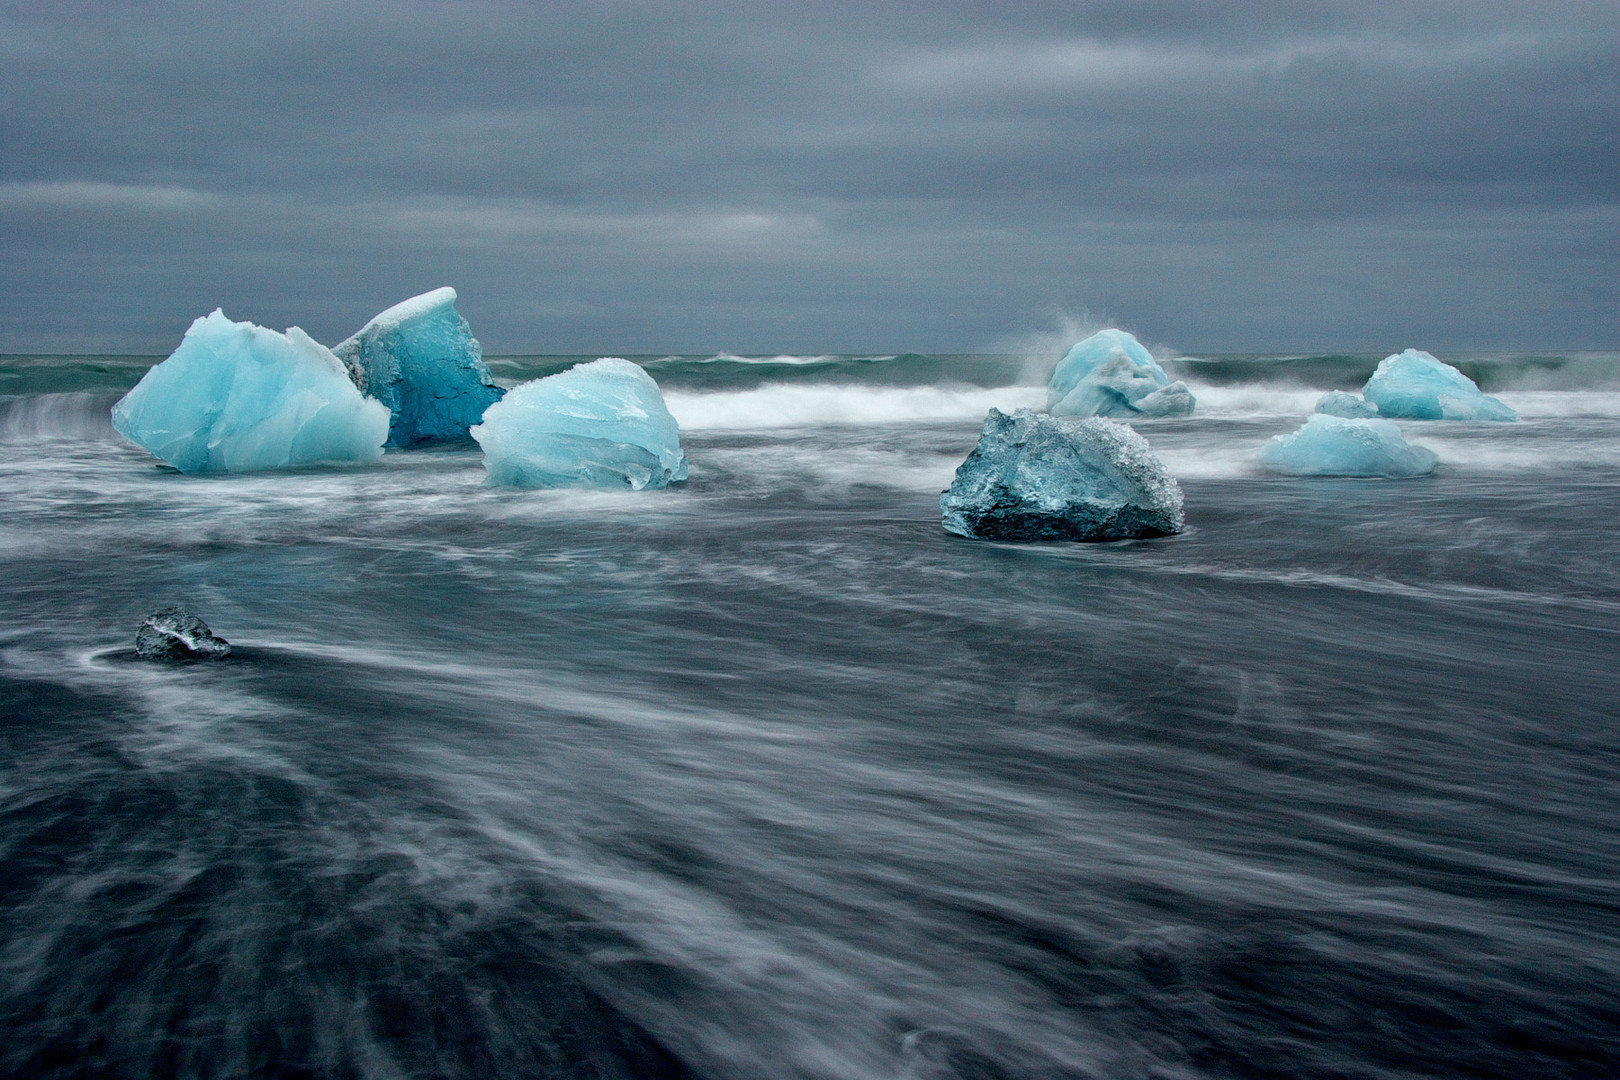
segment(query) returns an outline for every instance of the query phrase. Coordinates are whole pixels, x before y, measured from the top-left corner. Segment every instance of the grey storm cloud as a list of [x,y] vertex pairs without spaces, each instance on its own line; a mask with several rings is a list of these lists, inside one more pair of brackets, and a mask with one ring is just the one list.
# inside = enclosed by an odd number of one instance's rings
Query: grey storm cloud
[[1186,349],[1614,346],[1620,272],[1620,9],[1609,3],[1147,3],[796,5],[406,3],[402,4],[0,4],[0,253],[8,302],[0,312],[0,350],[167,350],[193,317],[211,309],[336,340],[394,299],[448,282],[490,351],[974,350],[1081,307]]

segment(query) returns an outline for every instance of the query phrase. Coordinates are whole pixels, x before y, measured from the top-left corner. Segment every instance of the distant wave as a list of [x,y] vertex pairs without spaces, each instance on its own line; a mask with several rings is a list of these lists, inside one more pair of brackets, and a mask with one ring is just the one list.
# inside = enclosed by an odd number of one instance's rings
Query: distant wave
[[63,392],[14,397],[0,397],[0,441],[30,440],[49,437],[94,438],[113,435],[110,410],[121,394],[89,391]]
[[721,353],[708,358],[695,360],[681,357],[669,357],[663,362],[697,364],[735,364],[747,366],[819,366],[852,360],[859,362],[879,362],[894,359],[893,355],[877,357],[846,357],[829,354],[810,356],[780,355],[768,357],[747,357]]
[[[1161,361],[1171,376],[1207,386],[1231,387],[1253,385],[1300,388],[1358,390],[1371,375],[1386,353],[1332,354],[1178,356]],[[1606,352],[1456,354],[1442,350],[1434,355],[1459,369],[1487,392],[1546,390],[1620,389],[1620,353]]]

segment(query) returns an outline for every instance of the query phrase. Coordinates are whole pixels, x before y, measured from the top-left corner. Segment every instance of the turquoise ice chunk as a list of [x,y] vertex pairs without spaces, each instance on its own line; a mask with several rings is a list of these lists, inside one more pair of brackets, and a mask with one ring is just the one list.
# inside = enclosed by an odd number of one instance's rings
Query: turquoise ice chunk
[[1169,535],[1184,529],[1183,497],[1179,486],[1143,438],[1128,426],[1107,419],[1058,417],[1021,409],[1009,416],[991,408],[976,446],[958,469],[951,487],[941,495],[942,525],[947,531],[970,538],[1017,541],[1058,540],[1096,541]]
[[1362,397],[1338,390],[1333,390],[1324,394],[1317,404],[1314,412],[1344,418],[1372,418],[1378,416],[1378,410],[1367,402]]
[[1073,346],[1056,367],[1048,383],[1048,411],[1057,416],[1183,416],[1192,413],[1196,400],[1182,381],[1172,381],[1146,348],[1129,332],[1105,328]]
[[482,359],[481,344],[472,336],[468,322],[455,308],[456,290],[443,286],[395,305],[370,320],[360,331],[333,348],[360,390],[384,403],[392,413],[388,444],[402,446],[426,442],[466,440],[469,428],[480,420],[485,410],[503,395]]
[[246,322],[233,322],[218,309],[193,323],[176,352],[150,370],[111,410],[115,430],[184,473],[241,472],[331,462],[371,462],[381,457],[389,420],[387,407],[361,395],[334,354],[295,326],[283,334]]
[[680,446],[677,422],[668,410],[656,382],[639,366],[619,358],[603,358],[518,386],[485,412],[483,422],[470,429],[482,449],[489,483],[526,488],[581,487],[646,489],[665,487],[688,476],[687,460]]
[[1260,451],[1260,462],[1271,471],[1292,475],[1402,478],[1428,474],[1434,470],[1438,457],[1426,448],[1409,444],[1393,421],[1375,418],[1347,418],[1320,413],[1311,416],[1295,433],[1275,437]]
[[1376,406],[1380,415],[1387,418],[1498,421],[1516,421],[1517,412],[1499,400],[1481,392],[1473,381],[1457,369],[1420,350],[1408,349],[1383,360],[1363,389],[1364,399]]

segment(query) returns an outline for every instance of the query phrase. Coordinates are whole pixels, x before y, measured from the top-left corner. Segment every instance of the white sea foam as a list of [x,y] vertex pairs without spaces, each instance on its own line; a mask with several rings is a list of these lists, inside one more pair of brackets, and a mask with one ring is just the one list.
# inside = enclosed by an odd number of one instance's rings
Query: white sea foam
[[1217,446],[1204,445],[1179,447],[1165,445],[1161,440],[1153,443],[1154,450],[1171,474],[1179,480],[1229,479],[1261,474],[1256,460],[1259,444],[1251,440],[1227,443]]
[[109,412],[118,395],[94,390],[0,398],[0,442],[21,441],[36,441],[43,438],[72,438],[76,439],[115,438]]
[[832,425],[857,425],[926,420],[980,419],[994,406],[1008,412],[1018,407],[1042,408],[1045,403],[1045,387],[1017,386],[992,388],[919,386],[915,387],[880,387],[818,384],[814,385],[770,385],[747,390],[700,394],[672,391],[664,399],[683,431],[712,430],[745,430]]
[[1287,385],[1252,383],[1229,385],[1207,385],[1188,380],[1188,386],[1198,402],[1192,417],[1209,416],[1230,417],[1305,416],[1311,414],[1324,390]]
[[1595,438],[1587,440],[1559,439],[1554,442],[1460,438],[1454,439],[1423,430],[1420,439],[1438,454],[1443,468],[1464,473],[1497,474],[1501,473],[1565,471],[1580,468],[1620,469],[1620,442],[1612,438]]
[[709,472],[724,471],[727,488],[765,493],[795,487],[826,496],[845,495],[856,487],[878,487],[917,492],[939,492],[949,485],[967,450],[950,454],[922,451],[912,453],[894,449],[845,446],[833,448],[791,447],[707,448],[699,466]]
[[1538,390],[1534,391],[1512,391],[1496,394],[1499,398],[1516,409],[1522,418],[1595,417],[1620,417],[1620,391],[1610,390]]

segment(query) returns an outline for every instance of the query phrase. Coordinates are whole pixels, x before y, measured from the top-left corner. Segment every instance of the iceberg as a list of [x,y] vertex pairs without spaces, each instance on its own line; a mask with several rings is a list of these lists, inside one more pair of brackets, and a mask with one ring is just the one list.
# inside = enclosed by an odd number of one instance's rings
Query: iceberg
[[1372,418],[1347,418],[1321,413],[1311,416],[1295,433],[1275,437],[1260,451],[1260,462],[1271,471],[1292,475],[1401,478],[1428,474],[1434,470],[1438,457],[1426,448],[1409,444],[1392,420]]
[[1394,418],[1499,421],[1514,421],[1519,418],[1514,410],[1496,398],[1483,394],[1474,382],[1457,369],[1420,350],[1408,349],[1383,360],[1363,389],[1364,399],[1376,406],[1381,416]]
[[467,439],[469,429],[502,394],[482,359],[481,346],[471,334],[469,325],[455,308],[457,293],[452,287],[442,287],[391,306],[333,349],[360,391],[384,403],[392,413],[388,444],[403,447],[416,443]]
[[1184,526],[1183,497],[1178,485],[1144,438],[1126,425],[1102,418],[1071,419],[1019,409],[1010,416],[991,408],[977,445],[957,470],[954,481],[940,499],[943,527],[951,533],[972,538],[1023,541],[1063,539],[1093,541],[1162,536],[1181,532]]
[[1333,390],[1324,394],[1315,407],[1316,413],[1350,419],[1375,417],[1379,416],[1377,408],[1366,402],[1362,397],[1338,390]]
[[218,309],[193,323],[176,352],[152,368],[112,409],[112,424],[120,434],[184,473],[241,472],[331,462],[373,462],[381,457],[389,420],[387,407],[360,394],[333,353],[294,326],[283,335],[248,322],[233,322]]
[[1153,417],[1189,415],[1197,402],[1183,382],[1173,382],[1144,346],[1130,333],[1116,329],[1105,329],[1074,345],[1056,367],[1048,383],[1048,412],[1063,416]]
[[471,428],[471,436],[482,446],[489,483],[527,488],[590,487],[645,489],[665,487],[688,476],[688,464],[679,443],[678,424],[668,410],[656,382],[639,366],[619,358],[603,358],[515,387],[484,413],[483,422]]

